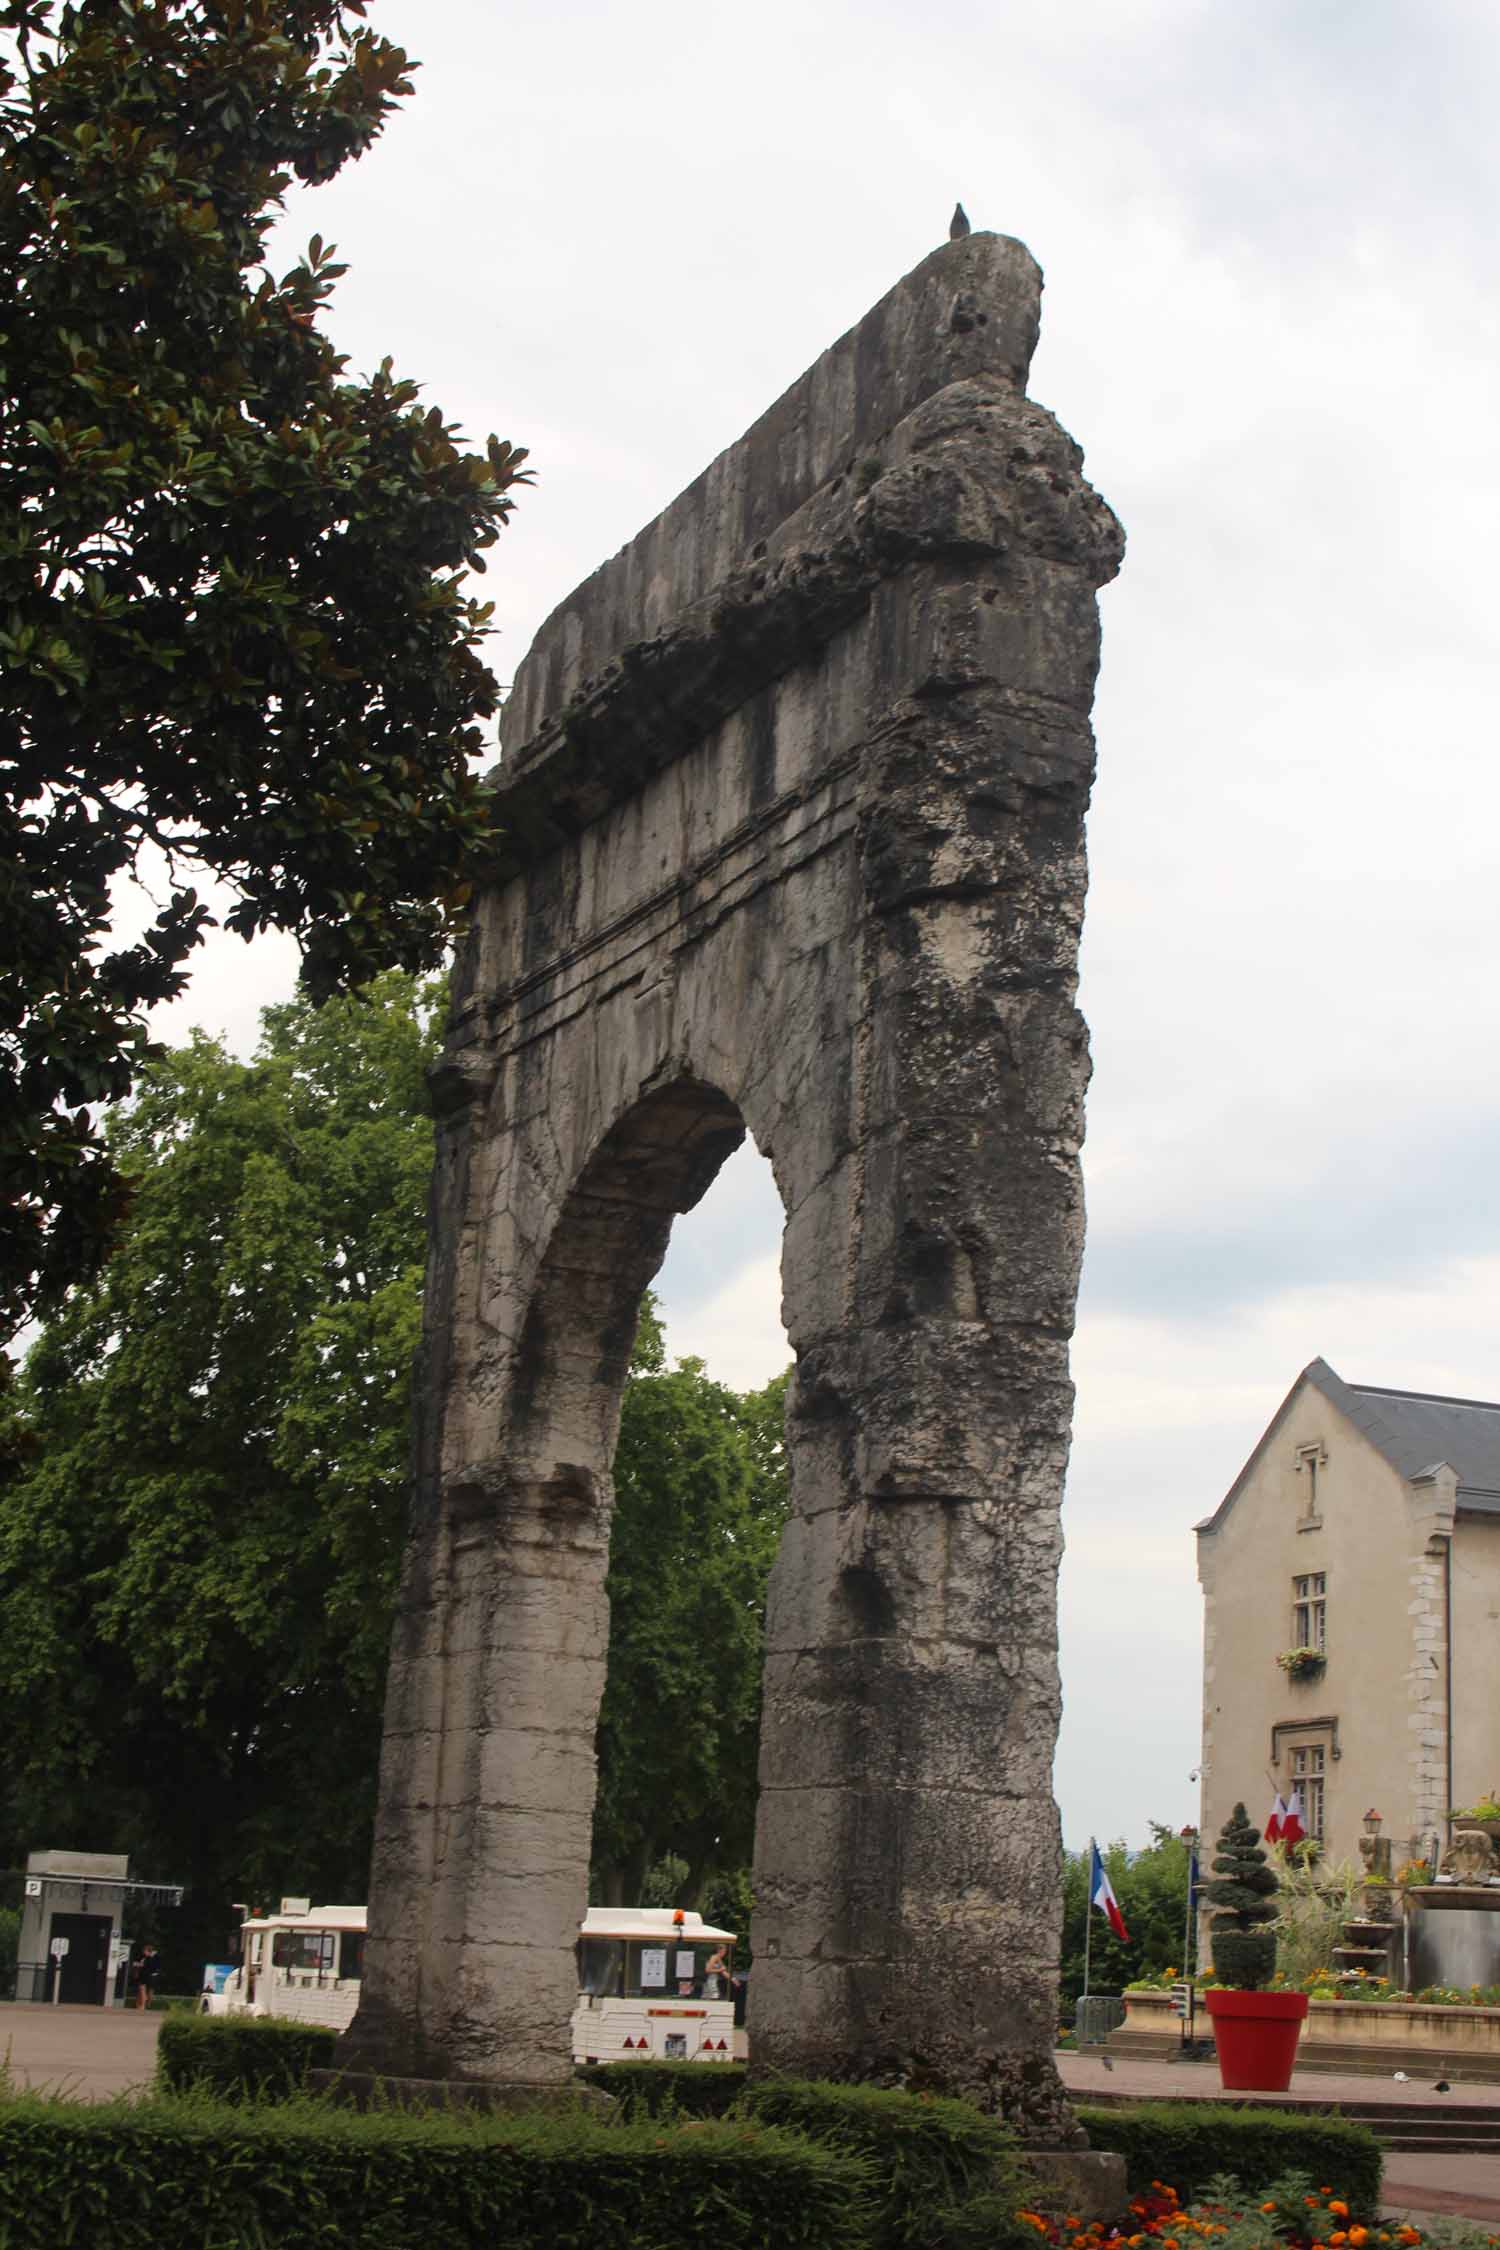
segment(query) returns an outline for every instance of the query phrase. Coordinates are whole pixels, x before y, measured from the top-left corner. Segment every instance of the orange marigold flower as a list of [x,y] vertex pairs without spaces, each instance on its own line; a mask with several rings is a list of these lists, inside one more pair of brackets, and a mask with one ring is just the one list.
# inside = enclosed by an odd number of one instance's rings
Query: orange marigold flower
[[1332,2245],[1346,2244],[1347,2236],[1343,2230],[1337,2230],[1330,2235],[1329,2240]]
[[1277,2207],[1274,2199],[1263,2201],[1260,2206],[1261,2211],[1267,2213],[1274,2212]]
[[1345,2217],[1349,2216],[1347,2202],[1340,2199],[1331,2199],[1328,2207],[1331,2211]]
[[1362,2250],[1368,2239],[1368,2229],[1361,2225],[1357,2225],[1348,2230],[1348,2242],[1353,2246],[1353,2250]]

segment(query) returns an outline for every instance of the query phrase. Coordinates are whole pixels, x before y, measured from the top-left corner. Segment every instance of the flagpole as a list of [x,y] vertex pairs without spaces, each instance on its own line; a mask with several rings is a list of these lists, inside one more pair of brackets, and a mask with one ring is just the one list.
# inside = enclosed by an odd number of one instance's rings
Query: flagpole
[[1090,1979],[1092,1914],[1094,1910],[1093,1895],[1093,1871],[1096,1841],[1091,1835],[1085,1886],[1086,1896],[1085,1946],[1083,1998],[1089,1997]]

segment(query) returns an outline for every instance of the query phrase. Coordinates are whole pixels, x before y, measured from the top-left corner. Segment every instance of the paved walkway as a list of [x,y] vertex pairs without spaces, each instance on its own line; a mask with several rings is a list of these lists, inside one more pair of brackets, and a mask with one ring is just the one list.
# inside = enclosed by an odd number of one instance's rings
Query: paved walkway
[[155,2069],[157,2036],[164,2014],[86,2005],[0,2004],[0,2063],[8,2063],[13,2083],[86,2100],[104,2099],[149,2082]]
[[[1382,2198],[1386,2210],[1404,2215],[1457,2214],[1500,2224],[1500,2155],[1458,2151],[1434,2153],[1387,2150]],[[1084,2099],[1095,2093],[1154,2099],[1215,2099],[1223,2095],[1215,2061],[1175,2062],[1112,2055],[1108,2071],[1098,2051],[1059,2052],[1058,2067],[1067,2089]],[[1288,2102],[1357,2104],[1375,2101],[1439,2113],[1445,2101],[1429,2081],[1414,2079],[1404,2084],[1383,2073],[1333,2073],[1320,2071],[1293,2071]],[[1451,2074],[1451,2100],[1500,2112],[1500,2085],[1464,2082],[1458,2073]]]

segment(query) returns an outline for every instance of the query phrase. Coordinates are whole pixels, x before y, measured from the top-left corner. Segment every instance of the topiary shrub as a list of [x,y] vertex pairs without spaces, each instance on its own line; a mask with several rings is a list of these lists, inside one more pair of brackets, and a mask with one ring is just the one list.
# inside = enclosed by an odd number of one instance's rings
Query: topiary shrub
[[1242,1802],[1237,1804],[1221,1831],[1212,1865],[1216,1879],[1202,1885],[1202,1895],[1216,1910],[1212,1918],[1211,1943],[1214,1972],[1221,1984],[1247,1991],[1263,1989],[1276,1969],[1276,1936],[1269,1926],[1279,1914],[1274,1899],[1279,1881]]

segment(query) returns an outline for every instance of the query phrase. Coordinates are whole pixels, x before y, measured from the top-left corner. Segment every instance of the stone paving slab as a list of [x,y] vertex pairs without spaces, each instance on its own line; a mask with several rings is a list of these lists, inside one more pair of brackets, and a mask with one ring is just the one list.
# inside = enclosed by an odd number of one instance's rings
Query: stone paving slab
[[157,2039],[164,2014],[86,2005],[50,2005],[21,2002],[0,2004],[0,2062],[8,2061],[13,2082],[24,2087],[56,2092],[81,2100],[103,2100],[149,2082],[154,2074]]

